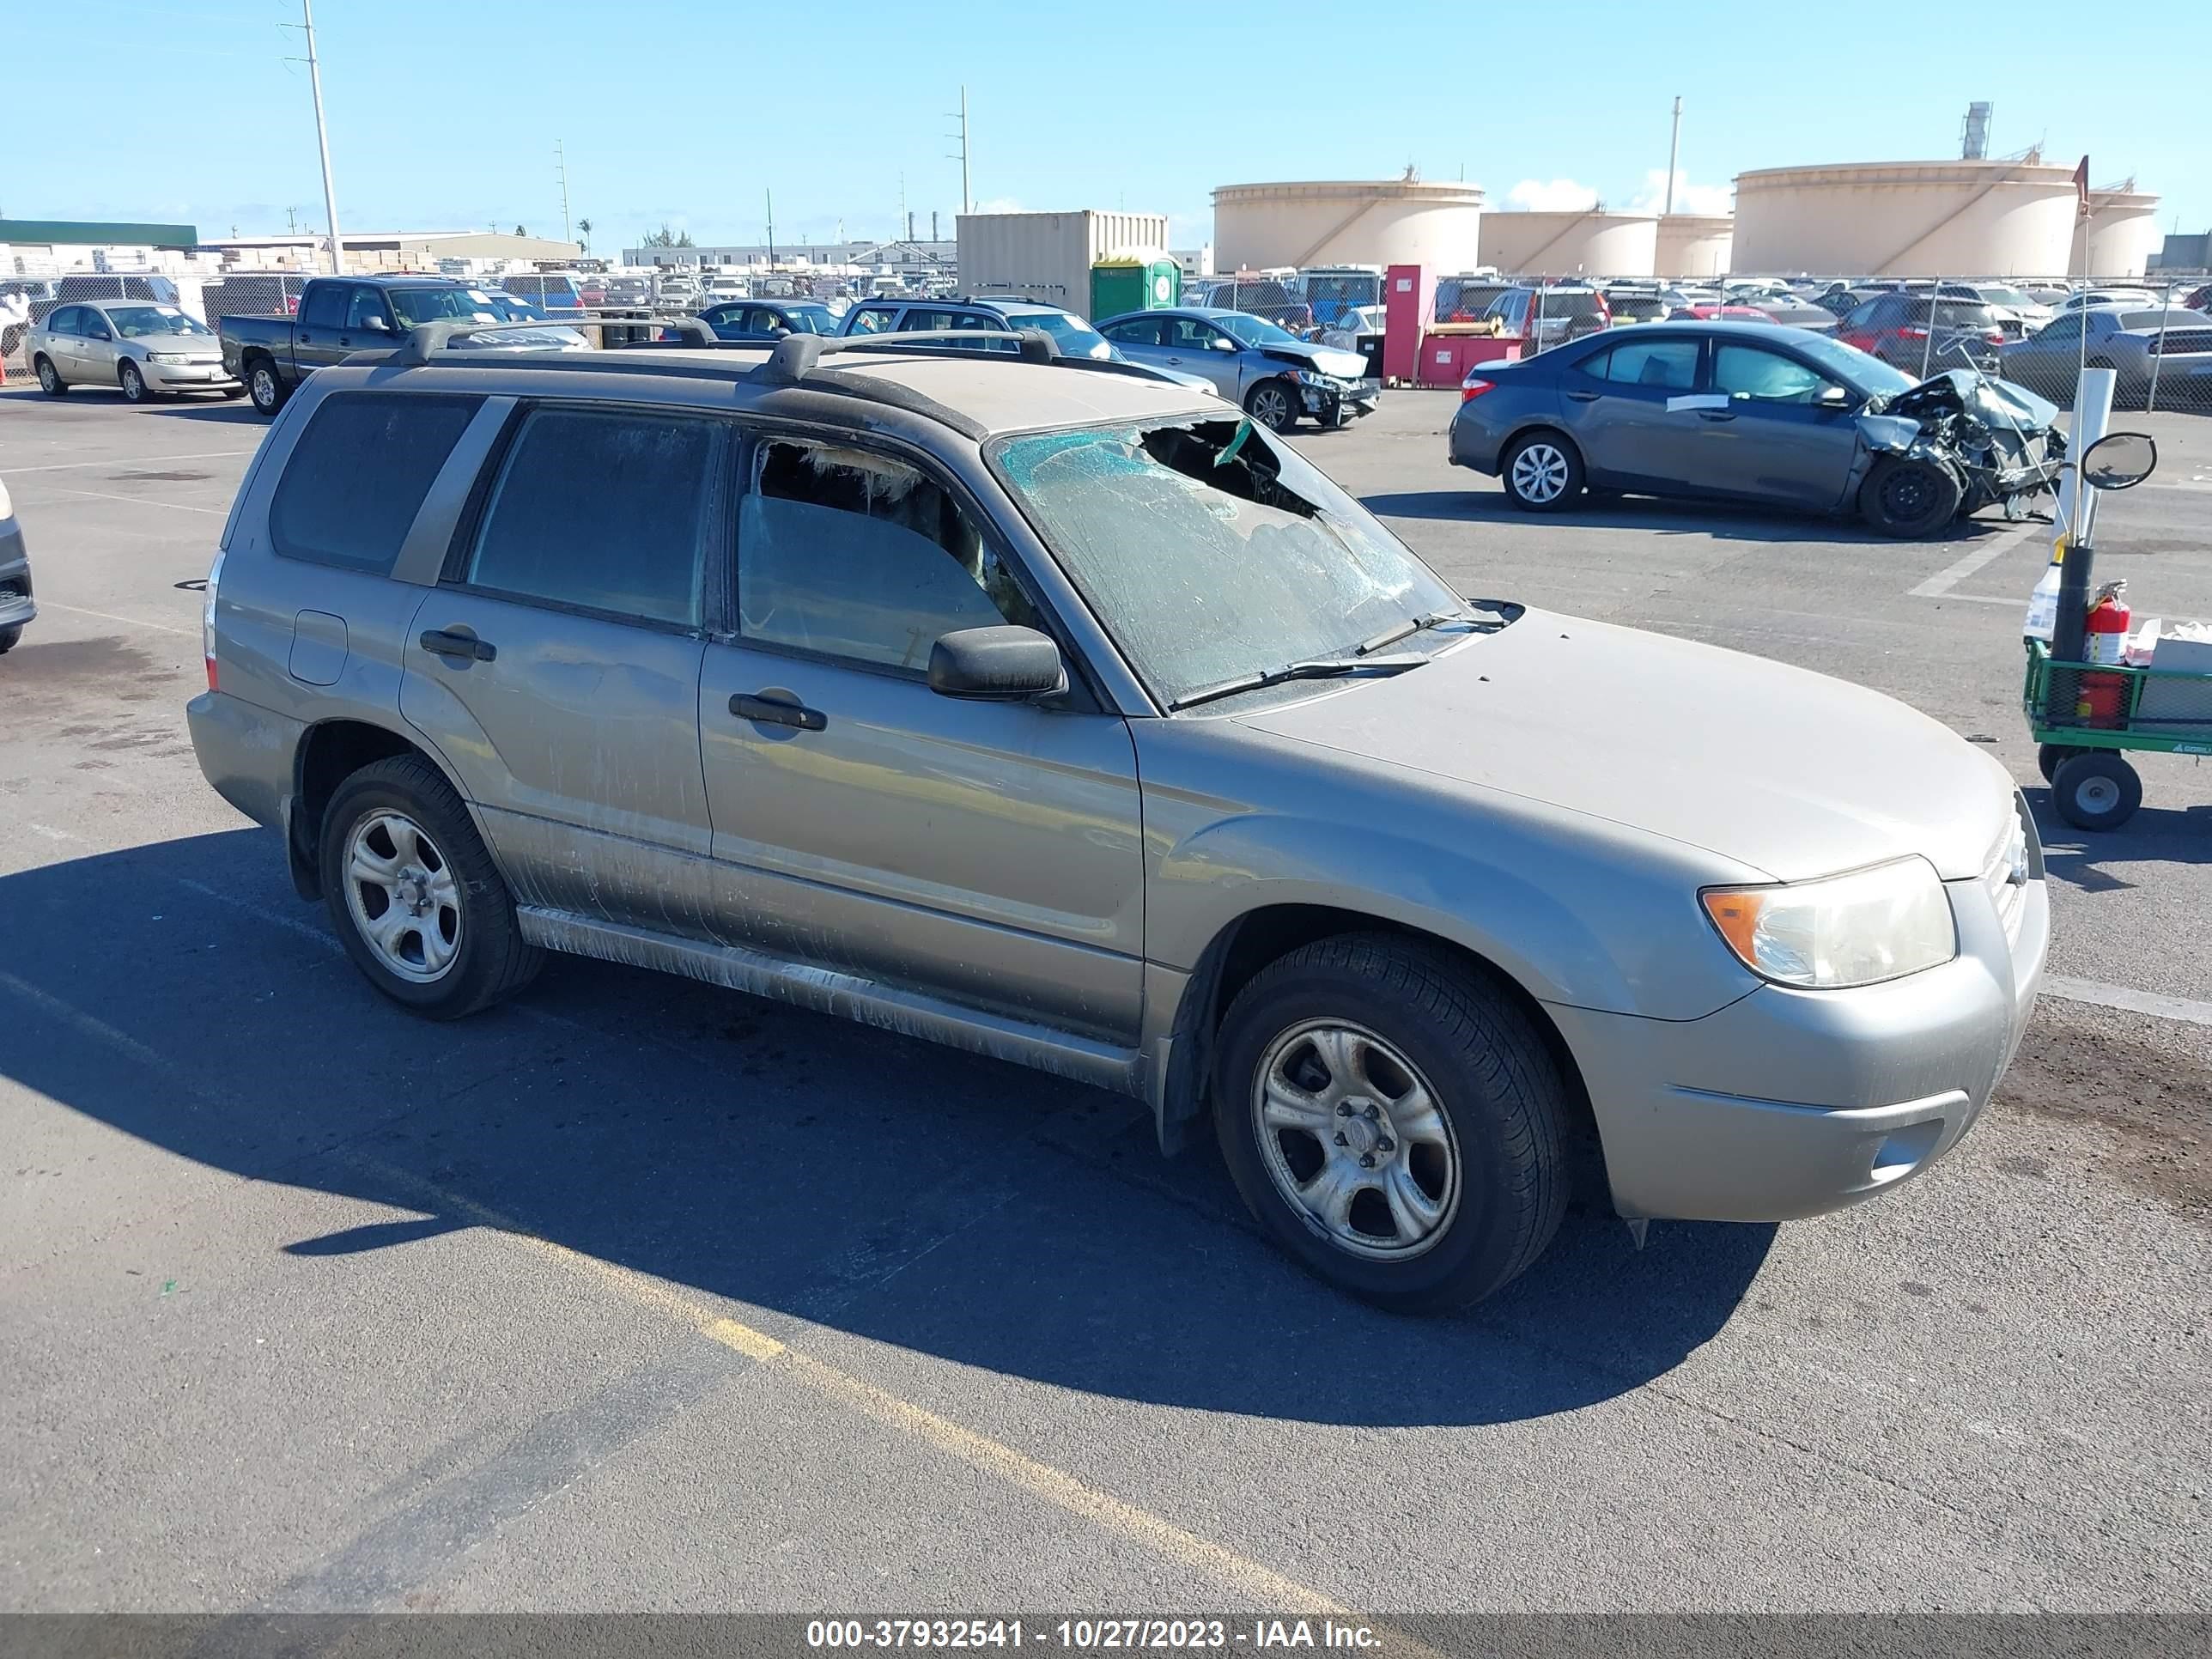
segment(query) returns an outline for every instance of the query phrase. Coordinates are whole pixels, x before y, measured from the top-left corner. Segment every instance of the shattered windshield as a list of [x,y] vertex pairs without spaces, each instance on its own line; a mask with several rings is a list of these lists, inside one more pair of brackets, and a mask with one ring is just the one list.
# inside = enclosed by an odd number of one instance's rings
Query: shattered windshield
[[1217,419],[1152,427],[1086,428],[1000,439],[987,453],[994,471],[1162,703],[1243,675],[1303,659],[1349,653],[1361,641],[1414,617],[1462,606],[1450,589],[1369,514],[1296,453],[1249,420]]

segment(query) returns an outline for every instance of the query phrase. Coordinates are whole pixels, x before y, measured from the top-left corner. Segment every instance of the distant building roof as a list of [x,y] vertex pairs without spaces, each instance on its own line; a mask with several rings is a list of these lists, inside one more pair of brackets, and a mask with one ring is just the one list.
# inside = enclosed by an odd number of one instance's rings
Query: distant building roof
[[0,218],[0,243],[75,246],[149,246],[188,249],[198,244],[198,228],[189,224],[137,222],[20,220]]

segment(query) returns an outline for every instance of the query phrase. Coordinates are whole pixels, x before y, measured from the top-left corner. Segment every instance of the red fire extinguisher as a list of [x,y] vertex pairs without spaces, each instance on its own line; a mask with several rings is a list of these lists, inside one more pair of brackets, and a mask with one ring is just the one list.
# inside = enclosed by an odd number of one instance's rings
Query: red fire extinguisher
[[[2131,617],[2124,596],[2124,580],[2104,584],[2085,620],[2084,658],[2090,663],[2112,666],[2123,665]],[[2128,682],[2123,675],[2086,673],[2081,676],[2079,716],[2093,726],[2114,726],[2122,724]]]

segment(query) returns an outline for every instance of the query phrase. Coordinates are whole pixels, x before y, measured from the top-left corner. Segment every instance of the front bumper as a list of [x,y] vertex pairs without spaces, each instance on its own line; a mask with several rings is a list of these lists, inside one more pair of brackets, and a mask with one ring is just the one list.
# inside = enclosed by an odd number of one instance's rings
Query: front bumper
[[37,614],[27,551],[18,520],[12,515],[0,519],[0,629],[15,629],[33,621]]
[[2009,934],[1982,881],[1949,883],[1961,949],[1952,963],[1895,981],[1846,991],[1807,992],[1768,984],[1701,1020],[1670,1022],[1555,1006],[1549,1008],[1582,1071],[1595,1112],[1616,1209],[1626,1217],[1768,1223],[1814,1215],[1863,1200],[1917,1174],[1960,1142],[1984,1108],[2021,1039],[2041,979],[2049,933],[2048,896],[2039,859]]
[[1350,420],[1374,412],[1382,392],[1379,380],[1337,380],[1321,385],[1301,381],[1300,385],[1304,408],[1309,414],[1323,420]]
[[169,364],[142,362],[139,366],[149,386],[165,390],[210,390],[237,386],[240,382],[223,363],[196,364]]

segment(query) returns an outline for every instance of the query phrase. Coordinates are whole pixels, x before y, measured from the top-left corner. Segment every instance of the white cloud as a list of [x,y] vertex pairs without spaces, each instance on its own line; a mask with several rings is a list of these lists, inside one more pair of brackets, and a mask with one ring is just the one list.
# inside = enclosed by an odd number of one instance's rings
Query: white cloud
[[[1674,212],[1694,215],[1728,215],[1734,210],[1733,188],[1727,185],[1701,185],[1691,183],[1686,172],[1675,173],[1673,205]],[[1630,205],[1632,211],[1659,213],[1666,204],[1667,169],[1648,169],[1639,192]]]
[[1505,200],[1513,207],[1532,210],[1567,211],[1587,210],[1595,204],[1599,193],[1593,188],[1570,179],[1556,179],[1547,181],[1530,179],[1519,181],[1508,191]]

